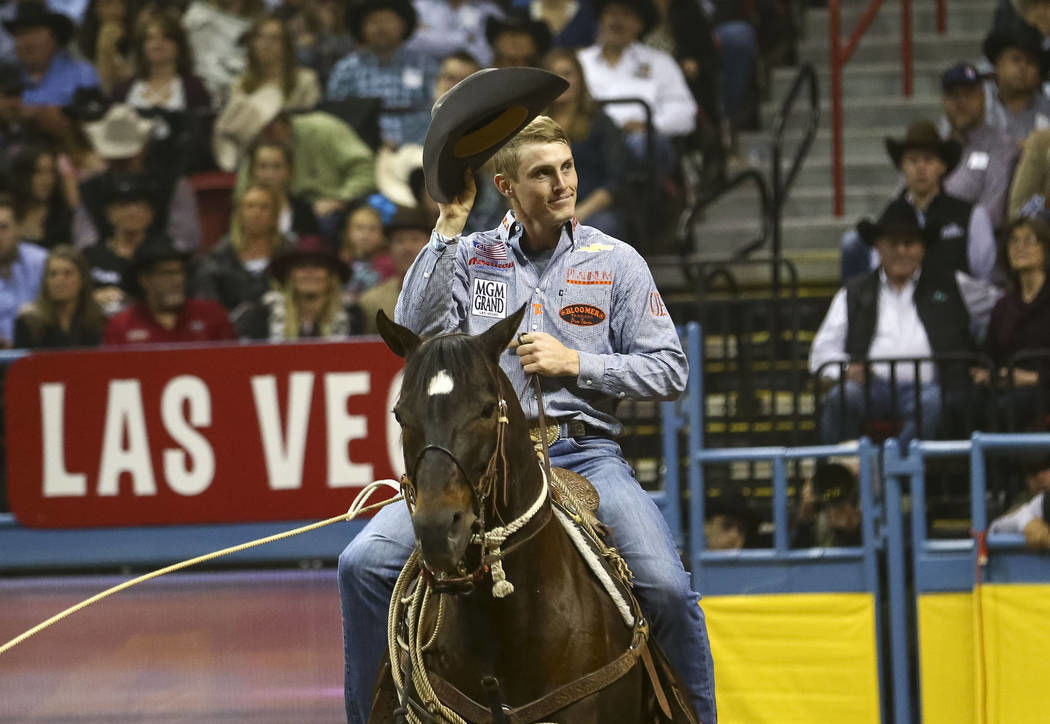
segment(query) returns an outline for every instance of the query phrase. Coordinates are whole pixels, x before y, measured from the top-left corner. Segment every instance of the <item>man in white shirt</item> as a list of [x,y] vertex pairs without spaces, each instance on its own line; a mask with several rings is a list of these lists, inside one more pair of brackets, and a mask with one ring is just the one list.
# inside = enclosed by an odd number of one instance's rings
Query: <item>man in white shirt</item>
[[894,364],[896,386],[891,385],[890,364],[877,364],[866,370],[866,359],[914,359],[973,351],[982,318],[985,324],[996,295],[987,284],[936,265],[923,266],[926,240],[913,209],[906,204],[889,205],[876,225],[865,221],[857,228],[864,241],[875,246],[881,262],[877,270],[849,282],[835,296],[811,347],[809,370],[834,385],[826,397],[821,416],[821,438],[826,445],[867,433],[865,422],[882,419],[899,426],[898,436],[904,445],[918,434],[926,440],[936,432],[942,404],[940,381],[950,393],[966,387],[966,364],[943,365],[921,364],[915,379],[916,367],[912,362]]
[[[640,98],[648,105],[656,133],[653,161],[661,172],[669,171],[674,158],[670,143],[670,137],[687,135],[696,128],[697,107],[679,66],[671,55],[638,42],[655,24],[657,15],[651,0],[597,0],[594,7],[599,16],[598,40],[595,45],[579,51],[578,57],[582,65],[587,86],[595,99]],[[630,149],[640,158],[651,158],[646,148],[646,112],[638,103],[605,105],[604,110],[624,132]]]

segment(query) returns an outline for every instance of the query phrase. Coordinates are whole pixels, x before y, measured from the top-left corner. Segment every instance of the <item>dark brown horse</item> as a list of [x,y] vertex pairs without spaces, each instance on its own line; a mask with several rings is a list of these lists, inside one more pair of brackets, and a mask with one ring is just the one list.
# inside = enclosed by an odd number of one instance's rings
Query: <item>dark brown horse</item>
[[[439,699],[467,721],[506,722],[546,721],[588,723],[667,721],[655,699],[647,670],[639,656],[639,629],[630,627],[581,558],[568,534],[553,516],[545,480],[517,394],[497,363],[519,327],[524,308],[478,336],[452,334],[425,340],[380,314],[379,331],[392,350],[407,359],[402,390],[394,411],[402,427],[407,474],[404,480],[422,571],[419,586],[430,586],[444,607],[434,636],[435,614],[421,623],[424,639],[433,639],[420,655]],[[379,681],[371,720],[390,721],[398,705],[390,680]],[[482,548],[486,532],[528,519],[494,551]],[[618,661],[627,665],[596,691],[587,691],[596,674]],[[420,695],[409,674],[403,681],[403,694],[417,702]],[[513,586],[513,593],[493,588],[493,576]],[[690,714],[671,715],[674,721],[695,721]]]

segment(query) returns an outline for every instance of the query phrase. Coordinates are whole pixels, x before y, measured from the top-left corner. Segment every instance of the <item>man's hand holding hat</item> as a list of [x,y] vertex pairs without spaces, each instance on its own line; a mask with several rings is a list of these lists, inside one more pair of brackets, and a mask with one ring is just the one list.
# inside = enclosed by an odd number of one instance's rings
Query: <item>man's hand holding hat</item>
[[446,238],[454,238],[461,235],[477,195],[477,188],[473,173],[470,169],[465,169],[464,174],[463,189],[446,204],[438,203],[440,214],[435,226],[437,233]]

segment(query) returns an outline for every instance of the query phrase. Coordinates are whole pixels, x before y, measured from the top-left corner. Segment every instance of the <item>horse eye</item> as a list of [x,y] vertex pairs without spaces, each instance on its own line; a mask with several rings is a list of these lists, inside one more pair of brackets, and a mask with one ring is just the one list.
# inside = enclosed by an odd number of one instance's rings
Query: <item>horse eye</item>
[[395,419],[399,424],[403,424],[402,418],[401,417],[396,408],[392,410],[392,411],[394,415]]
[[482,411],[482,418],[491,418],[495,410],[495,402],[491,402],[486,404]]

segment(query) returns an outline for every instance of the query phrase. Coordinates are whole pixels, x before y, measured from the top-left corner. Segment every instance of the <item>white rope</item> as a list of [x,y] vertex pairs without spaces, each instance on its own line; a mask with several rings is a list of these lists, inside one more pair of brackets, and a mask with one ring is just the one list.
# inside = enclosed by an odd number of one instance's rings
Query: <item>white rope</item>
[[542,483],[539,493],[528,510],[509,524],[487,531],[484,536],[484,548],[490,551],[485,557],[485,562],[490,565],[490,569],[493,582],[492,595],[496,598],[503,598],[514,592],[514,585],[506,579],[506,575],[503,567],[501,546],[507,538],[520,530],[532,520],[542,507],[549,497],[549,483],[542,465],[540,467]]

